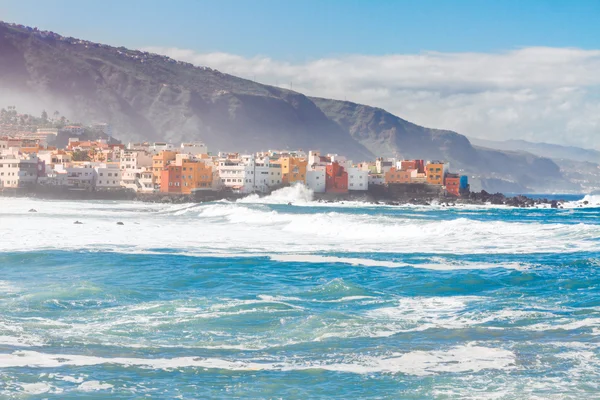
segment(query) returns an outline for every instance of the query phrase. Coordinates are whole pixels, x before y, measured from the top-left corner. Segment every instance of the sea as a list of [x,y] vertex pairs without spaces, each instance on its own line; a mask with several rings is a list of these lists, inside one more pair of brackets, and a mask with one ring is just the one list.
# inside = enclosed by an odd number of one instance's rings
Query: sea
[[385,206],[354,202],[320,203],[303,187],[290,187],[267,196],[198,204],[172,204],[112,201],[57,201],[0,197],[0,398],[5,399],[556,399],[600,399],[600,196],[573,196],[558,209],[544,207],[523,209],[488,205]]

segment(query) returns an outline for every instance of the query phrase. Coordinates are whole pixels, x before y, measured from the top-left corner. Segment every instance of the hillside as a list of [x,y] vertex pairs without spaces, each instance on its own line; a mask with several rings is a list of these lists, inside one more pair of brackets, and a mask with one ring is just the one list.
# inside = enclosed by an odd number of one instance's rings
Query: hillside
[[579,186],[563,179],[560,169],[552,160],[526,153],[513,151],[500,151],[472,145],[470,141],[464,136],[452,131],[425,128],[404,120],[381,109],[349,102],[317,98],[311,98],[325,114],[373,153],[385,156],[395,156],[407,158],[415,158],[436,159],[449,161],[452,169],[467,173],[480,182],[479,187],[491,190],[510,190],[516,192],[531,190],[545,190],[549,188],[564,190],[577,190]]
[[122,140],[174,141],[203,140],[212,151],[226,150],[255,151],[268,148],[315,149],[347,155],[355,160],[372,159],[376,156],[396,156],[449,160],[454,170],[465,171],[492,191],[499,180],[505,185],[534,190],[576,190],[577,186],[564,179],[557,165],[548,159],[520,153],[474,147],[466,137],[454,132],[424,128],[406,121],[378,108],[334,100],[310,98],[300,93],[261,84],[222,73],[207,67],[199,67],[154,54],[103,45],[19,26],[0,23],[0,88],[5,102],[12,96],[21,100],[54,105],[73,119],[87,122],[94,120],[109,122],[115,127],[115,135]]
[[498,141],[470,138],[469,140],[473,143],[486,147],[500,150],[517,151],[525,151],[540,156],[554,159],[569,160],[580,162],[600,163],[600,151],[571,146],[567,146],[545,143],[536,143],[523,140],[514,140]]

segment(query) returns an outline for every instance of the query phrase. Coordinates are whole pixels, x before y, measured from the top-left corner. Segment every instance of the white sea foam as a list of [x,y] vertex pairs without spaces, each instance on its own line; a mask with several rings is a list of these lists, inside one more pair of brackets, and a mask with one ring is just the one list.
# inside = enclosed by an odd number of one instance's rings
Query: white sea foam
[[90,392],[106,390],[112,389],[114,386],[111,384],[105,383],[101,383],[98,381],[87,381],[82,383],[78,386],[78,390],[85,392]]
[[51,390],[54,388],[52,386],[46,383],[42,382],[36,383],[23,383],[19,386],[21,386],[23,392],[28,394],[37,395],[50,392],[59,393],[63,391],[61,389],[59,392]]
[[508,263],[495,263],[479,262],[457,261],[451,261],[441,258],[434,258],[430,260],[435,262],[408,264],[383,260],[349,257],[326,256],[313,254],[273,254],[268,257],[275,261],[310,263],[327,263],[346,264],[354,266],[399,268],[412,267],[421,269],[442,270],[475,269],[483,269],[500,268],[520,270],[525,270],[529,268],[528,264],[514,262]]
[[585,328],[591,328],[592,330],[600,327],[600,318],[587,318],[580,320],[573,320],[564,318],[550,323],[541,323],[528,326],[522,329],[537,331],[564,330],[568,331],[571,330],[575,330]]
[[[134,252],[144,252],[167,248],[174,251],[192,255],[215,254],[260,254],[264,255],[307,254],[335,252],[467,254],[478,253],[520,253],[594,251],[599,249],[600,225],[589,224],[529,223],[498,221],[478,221],[465,218],[450,220],[437,220],[408,218],[404,215],[375,215],[339,212],[295,212],[270,209],[267,204],[211,203],[196,205],[178,205],[95,202],[42,202],[38,200],[0,198],[0,251],[27,251],[47,249]],[[345,260],[350,263],[383,266],[399,266],[396,262],[367,260],[363,257]],[[25,213],[30,208],[38,208],[38,213]],[[81,220],[83,225],[73,225],[74,220]],[[120,220],[126,225],[116,225]]]
[[237,200],[238,203],[269,204],[286,204],[291,203],[294,205],[306,205],[313,202],[314,192],[305,186],[300,184],[297,184],[292,186],[280,189],[265,197],[260,197],[257,195],[253,195]]
[[[187,368],[221,369],[235,371],[287,371],[316,369],[359,374],[386,373],[398,373],[414,375],[426,375],[461,372],[476,372],[487,369],[499,369],[504,370],[512,368],[515,363],[515,355],[510,351],[498,348],[486,347],[474,344],[467,344],[446,350],[426,351],[415,351],[404,353],[396,353],[389,356],[358,356],[351,360],[342,362],[286,361],[277,362],[260,360],[229,360],[217,358],[184,357],[172,358],[127,358],[123,357],[109,358],[92,356],[42,353],[33,351],[18,351],[8,354],[0,354],[0,368],[57,368],[67,366],[90,366],[106,364],[164,370]],[[97,388],[100,384],[93,383],[92,387]],[[108,389],[108,385],[101,388]]]
[[600,195],[585,195],[583,199],[576,201],[564,202],[563,206],[567,208],[575,208],[586,207],[590,208],[592,207],[597,208],[595,207],[600,207]]

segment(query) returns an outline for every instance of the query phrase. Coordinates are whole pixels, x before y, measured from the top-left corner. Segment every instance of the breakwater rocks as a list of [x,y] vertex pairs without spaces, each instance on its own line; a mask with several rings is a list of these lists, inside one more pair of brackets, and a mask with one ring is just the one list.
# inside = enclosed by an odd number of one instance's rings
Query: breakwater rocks
[[462,203],[466,202],[470,204],[484,204],[503,205],[515,207],[521,207],[525,208],[530,207],[535,207],[543,205],[548,205],[552,208],[563,208],[564,200],[550,200],[546,198],[531,198],[526,196],[520,195],[512,197],[508,197],[500,193],[491,194],[483,190],[480,192],[473,192],[469,193],[468,197],[462,198],[458,201]]
[[[458,204],[483,205],[487,204],[526,208],[531,207],[548,206],[552,208],[562,208],[565,201],[542,198],[532,198],[521,195],[511,197],[498,193],[492,194],[485,191],[469,193],[460,198],[424,192],[415,193],[405,192],[388,193],[379,189],[378,190],[363,192],[337,193],[317,193],[313,195],[314,201],[321,203],[333,203],[349,201],[392,206],[408,204],[415,205],[425,205],[438,204],[444,206],[454,206]],[[11,197],[24,197],[54,200],[96,200],[135,201],[178,204],[187,203],[198,203],[223,200],[233,201],[249,196],[245,194],[239,194],[226,191],[203,191],[192,194],[154,193],[138,193],[125,189],[121,189],[106,191],[76,190],[57,187],[38,186],[33,188],[13,190],[8,189],[0,190],[0,196]],[[259,194],[260,198],[270,194]]]

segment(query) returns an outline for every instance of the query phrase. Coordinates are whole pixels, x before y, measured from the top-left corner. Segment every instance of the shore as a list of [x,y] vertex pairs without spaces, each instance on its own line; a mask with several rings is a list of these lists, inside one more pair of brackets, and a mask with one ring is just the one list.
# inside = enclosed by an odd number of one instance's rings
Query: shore
[[[566,200],[561,200],[542,198],[532,198],[522,195],[509,197],[499,193],[492,194],[485,191],[468,193],[462,197],[446,196],[431,192],[405,192],[382,190],[382,187],[364,192],[352,192],[340,194],[332,193],[313,193],[314,201],[322,203],[331,203],[349,201],[363,202],[369,204],[394,205],[423,205],[440,204],[444,206],[453,206],[458,204],[479,205],[487,204],[526,208],[530,207],[547,206],[560,209]],[[224,191],[205,191],[192,194],[152,193],[137,193],[126,189],[105,191],[77,190],[46,186],[38,186],[33,188],[16,190],[6,189],[0,190],[0,197],[23,197],[53,200],[92,200],[135,201],[179,204],[184,203],[198,203],[223,200],[233,201],[253,195],[264,197],[272,194],[240,194]]]

